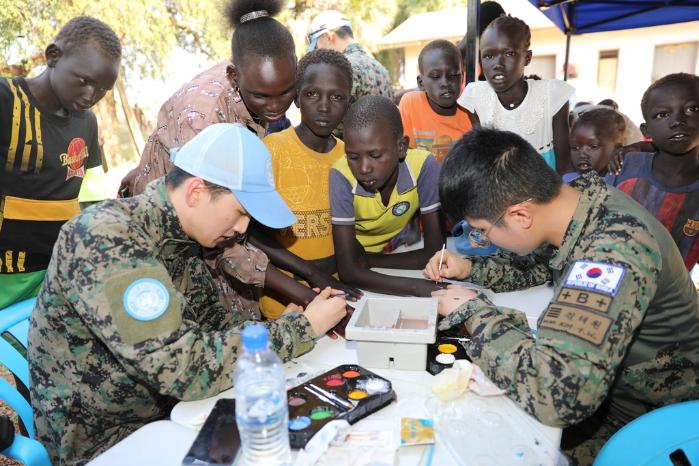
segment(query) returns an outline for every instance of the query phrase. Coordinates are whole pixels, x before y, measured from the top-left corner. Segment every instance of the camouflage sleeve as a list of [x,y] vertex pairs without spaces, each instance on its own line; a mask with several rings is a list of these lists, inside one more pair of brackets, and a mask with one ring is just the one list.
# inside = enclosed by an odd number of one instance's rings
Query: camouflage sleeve
[[472,257],[472,269],[467,280],[498,292],[505,292],[528,288],[551,281],[552,277],[548,264],[548,249],[540,249],[527,256],[518,256],[513,253],[502,251],[497,255],[489,257]]
[[[162,264],[150,255],[146,247],[139,247],[138,238],[127,232],[131,226],[118,224],[108,227],[103,224],[84,225],[65,232],[72,237],[66,243],[67,250],[93,252],[72,255],[66,275],[66,283],[71,283],[67,294],[72,306],[89,329],[110,351],[129,374],[162,394],[185,400],[199,399],[214,395],[231,386],[233,369],[241,346],[241,330],[247,323],[238,316],[237,321],[216,330],[217,314],[228,312],[217,301],[215,286],[210,278],[191,276],[187,279],[192,283],[186,296],[181,293]],[[291,313],[268,325],[273,349],[285,360],[307,352],[314,346],[314,334],[309,321],[302,313]],[[196,269],[207,271],[202,260]],[[100,245],[99,252],[87,243]],[[104,227],[113,234],[104,234]],[[102,230],[101,234],[95,234],[95,230]]]
[[594,414],[606,397],[636,329],[640,325],[655,291],[661,261],[656,242],[648,235],[642,240],[620,242],[616,237],[612,247],[601,242],[593,249],[575,258],[563,275],[564,279],[556,289],[552,301],[539,319],[536,339],[528,330],[525,317],[518,311],[493,305],[483,294],[462,306],[445,320],[444,326],[463,324],[472,337],[467,350],[472,360],[482,368],[490,378],[524,409],[545,424],[555,426],[571,426]]

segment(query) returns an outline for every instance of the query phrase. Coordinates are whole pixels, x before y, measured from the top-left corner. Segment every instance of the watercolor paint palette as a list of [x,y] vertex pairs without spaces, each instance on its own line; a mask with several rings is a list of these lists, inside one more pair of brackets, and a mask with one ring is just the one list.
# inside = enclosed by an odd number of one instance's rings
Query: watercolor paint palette
[[469,340],[467,338],[449,337],[438,337],[435,343],[428,345],[427,352],[427,364],[426,369],[431,375],[436,375],[446,368],[452,367],[455,361],[459,359],[463,359],[470,360],[463,344]]
[[348,364],[339,366],[315,377],[296,387],[289,389],[287,393],[289,416],[289,439],[292,448],[303,448],[310,439],[327,423],[336,419],[343,419],[352,424],[394,401],[396,397],[391,382],[358,365]]

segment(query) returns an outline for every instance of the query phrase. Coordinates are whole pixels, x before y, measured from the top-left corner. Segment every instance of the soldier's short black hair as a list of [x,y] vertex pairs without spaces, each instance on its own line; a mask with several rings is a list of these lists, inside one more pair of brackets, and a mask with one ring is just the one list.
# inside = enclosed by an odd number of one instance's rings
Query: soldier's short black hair
[[473,130],[465,134],[450,150],[443,163],[439,181],[439,192],[443,210],[451,219],[460,220],[466,217],[495,222],[508,207],[530,199],[535,203],[548,203],[559,193],[561,186],[561,177],[549,167],[542,156],[526,141],[520,136],[511,132],[484,128]]
[[686,73],[672,73],[661,78],[652,83],[644,93],[641,100],[641,108],[643,116],[647,119],[646,110],[651,93],[662,87],[674,85],[678,84],[690,86],[692,85],[699,86],[699,76]]
[[437,50],[441,51],[445,55],[453,55],[457,60],[461,60],[461,54],[457,46],[453,43],[449,41],[441,39],[437,39],[430,42],[422,49],[418,57],[418,64],[420,73],[423,73],[423,60],[425,55],[429,52],[433,50]]
[[[193,175],[177,166],[174,166],[172,170],[167,173],[165,177],[166,186],[172,189],[175,189],[182,185],[187,179],[195,177]],[[220,195],[227,192],[231,193],[231,190],[227,188],[211,182],[203,180],[206,187],[209,189],[212,199],[216,198]]]
[[335,30],[335,32],[340,38],[345,39],[349,37],[350,38],[354,38],[353,32],[351,27],[346,25]]
[[331,49],[317,49],[308,53],[302,57],[298,64],[296,75],[296,85],[298,90],[302,86],[307,68],[312,65],[319,64],[327,64],[335,67],[340,74],[344,75],[347,80],[351,91],[353,80],[353,71],[350,63],[344,54]]
[[103,55],[116,59],[120,59],[122,55],[121,43],[113,29],[105,23],[100,20],[90,16],[76,16],[67,22],[60,30],[54,40],[54,41],[61,49],[64,54],[68,54],[74,50],[87,44],[95,45]]
[[613,110],[618,110],[618,103],[612,99],[604,99],[597,103],[597,105],[599,105],[606,106],[615,109]]
[[403,126],[399,110],[392,100],[382,96],[370,95],[361,98],[350,107],[344,119],[344,131],[346,135],[349,130],[356,130],[374,126],[379,121],[383,120],[388,122],[391,126],[392,134],[396,140],[400,139],[403,135]]
[[[279,13],[283,6],[282,0],[231,0],[226,9],[226,15],[232,25],[235,29],[231,39],[232,60],[235,65],[241,66],[247,57],[254,55],[259,57],[282,58],[289,58],[296,59],[295,47],[293,38],[289,31],[273,17]],[[244,16],[259,13],[252,18]]]
[[529,50],[531,39],[531,32],[529,26],[521,19],[508,15],[502,15],[493,20],[486,29],[487,30],[493,28],[505,29],[518,31],[522,36],[523,40],[524,50]]
[[577,126],[591,126],[595,131],[598,137],[613,141],[616,143],[623,143],[626,126],[625,120],[621,114],[611,108],[597,108],[581,113],[571,128],[571,134]]

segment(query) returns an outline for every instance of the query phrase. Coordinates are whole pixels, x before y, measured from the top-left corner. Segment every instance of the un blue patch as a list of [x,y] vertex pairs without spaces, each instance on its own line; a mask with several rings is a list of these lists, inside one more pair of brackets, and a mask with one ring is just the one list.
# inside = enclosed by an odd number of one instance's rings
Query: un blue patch
[[132,282],[125,291],[123,297],[123,302],[124,308],[129,315],[136,320],[145,321],[155,320],[159,317],[167,310],[170,300],[169,292],[166,286],[158,280],[151,278],[141,278]]

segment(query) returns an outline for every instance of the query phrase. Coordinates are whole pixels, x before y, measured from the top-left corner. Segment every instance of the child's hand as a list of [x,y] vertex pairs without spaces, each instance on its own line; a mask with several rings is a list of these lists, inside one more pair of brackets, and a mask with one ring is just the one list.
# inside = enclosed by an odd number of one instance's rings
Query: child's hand
[[621,173],[626,152],[624,147],[619,147],[621,148],[616,149],[610,159],[607,169],[609,174],[617,176]]
[[470,274],[471,268],[471,260],[464,259],[445,249],[441,265],[441,270],[439,267],[440,263],[441,251],[436,252],[429,261],[423,271],[424,276],[431,280],[440,281],[445,278],[462,280],[467,278]]
[[342,297],[331,297],[333,290],[329,287],[325,287],[306,307],[304,314],[310,322],[316,337],[325,333],[338,323],[346,314],[346,300]]
[[445,289],[433,292],[432,296],[438,298],[438,311],[440,315],[445,316],[449,315],[465,303],[477,296],[477,294],[474,290],[468,289],[458,285],[450,285]]
[[138,166],[127,173],[121,181],[120,185],[118,189],[117,198],[123,198],[128,197],[133,195],[133,184],[138,173]]
[[341,282],[331,275],[327,274],[319,275],[314,277],[309,280],[314,290],[322,289],[328,286],[333,288],[332,296],[336,295],[340,292],[344,292],[347,300],[355,302],[363,295],[362,291],[356,288],[347,285]]

